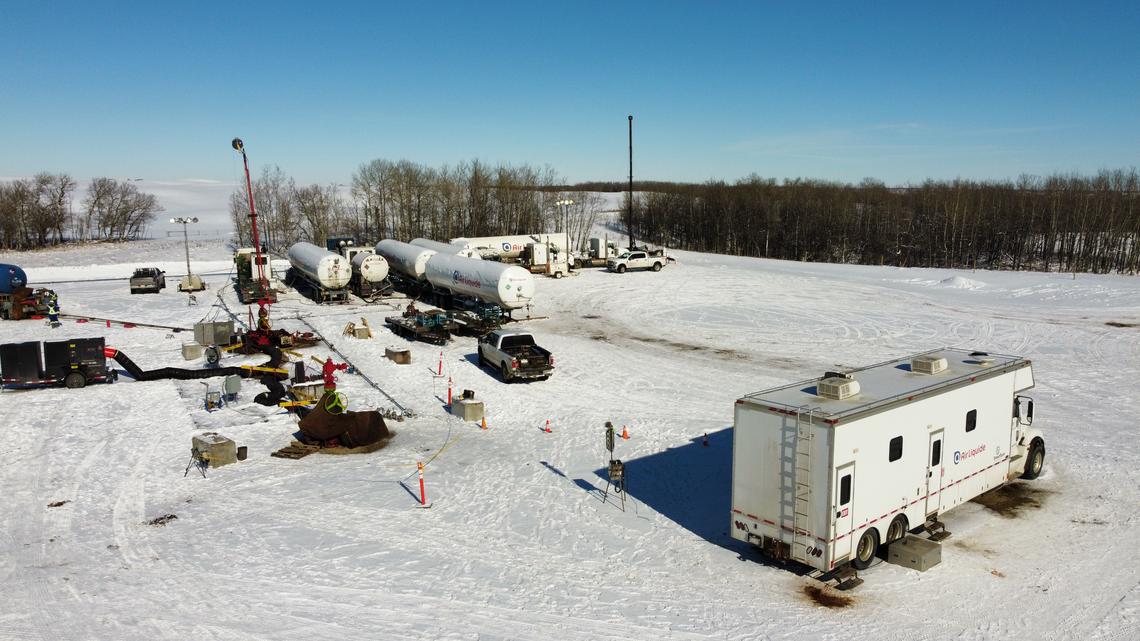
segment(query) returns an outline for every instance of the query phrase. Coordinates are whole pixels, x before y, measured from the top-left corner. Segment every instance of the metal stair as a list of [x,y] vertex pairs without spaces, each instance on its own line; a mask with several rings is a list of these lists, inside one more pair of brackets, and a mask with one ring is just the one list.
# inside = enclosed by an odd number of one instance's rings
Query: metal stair
[[929,518],[923,526],[923,530],[929,535],[929,540],[939,542],[951,536],[951,532],[945,530],[945,524],[936,518]]

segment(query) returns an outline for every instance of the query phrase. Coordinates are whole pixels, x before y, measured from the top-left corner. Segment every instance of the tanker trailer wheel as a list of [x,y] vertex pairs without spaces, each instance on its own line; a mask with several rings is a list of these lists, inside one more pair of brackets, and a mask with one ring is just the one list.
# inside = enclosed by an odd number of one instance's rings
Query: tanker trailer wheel
[[1039,439],[1034,439],[1031,444],[1028,455],[1025,470],[1021,476],[1022,479],[1032,480],[1038,478],[1043,469],[1045,450],[1043,442]]
[[511,380],[511,373],[509,368],[505,362],[500,365],[501,377],[504,383],[509,383]]
[[661,263],[655,262],[652,267],[651,270],[655,272],[656,272],[660,271],[662,267]]
[[871,564],[874,559],[879,547],[879,536],[877,530],[871,527],[864,532],[858,541],[855,552],[855,556],[850,563],[854,568],[860,570],[867,569]]
[[74,389],[83,388],[86,384],[86,377],[80,372],[71,372],[65,377],[64,381],[66,388]]
[[626,265],[622,264],[621,264],[617,266],[617,270],[618,274],[625,273],[626,269]]

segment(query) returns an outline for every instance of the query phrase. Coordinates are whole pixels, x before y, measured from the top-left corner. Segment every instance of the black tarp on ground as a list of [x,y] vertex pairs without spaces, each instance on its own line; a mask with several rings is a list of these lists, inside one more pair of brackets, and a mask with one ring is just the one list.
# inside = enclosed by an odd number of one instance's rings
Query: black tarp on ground
[[330,413],[326,408],[326,404],[334,392],[326,392],[315,406],[299,423],[300,432],[309,440],[323,443],[336,439],[342,446],[350,448],[365,446],[387,438],[390,434],[380,413],[376,411],[358,412],[347,411],[339,414]]

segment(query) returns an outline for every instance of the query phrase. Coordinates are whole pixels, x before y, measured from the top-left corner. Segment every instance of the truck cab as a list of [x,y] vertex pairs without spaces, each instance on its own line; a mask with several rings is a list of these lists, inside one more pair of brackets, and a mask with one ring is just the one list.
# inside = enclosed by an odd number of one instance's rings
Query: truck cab
[[548,379],[554,369],[554,356],[547,350],[537,345],[532,334],[528,332],[497,330],[491,332],[480,338],[478,345],[479,364],[489,366],[498,370],[504,383],[519,379]]

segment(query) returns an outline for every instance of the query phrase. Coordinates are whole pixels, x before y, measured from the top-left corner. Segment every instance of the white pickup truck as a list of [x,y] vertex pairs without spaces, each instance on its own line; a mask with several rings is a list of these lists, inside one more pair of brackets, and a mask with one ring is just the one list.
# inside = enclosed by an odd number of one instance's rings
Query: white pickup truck
[[664,250],[630,250],[607,260],[607,269],[614,272],[623,273],[628,270],[643,269],[648,269],[656,272],[661,270],[671,258],[667,256]]
[[488,333],[478,341],[478,357],[480,366],[486,365],[498,369],[504,383],[516,379],[548,379],[554,369],[554,357],[549,351],[536,345],[533,334],[525,332],[517,332],[502,330],[498,330]]

